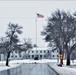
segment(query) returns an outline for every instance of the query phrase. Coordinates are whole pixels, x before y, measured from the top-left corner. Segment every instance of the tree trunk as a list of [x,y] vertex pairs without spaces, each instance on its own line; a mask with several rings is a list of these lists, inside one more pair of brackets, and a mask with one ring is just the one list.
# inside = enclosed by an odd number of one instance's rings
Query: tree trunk
[[67,53],[67,61],[66,65],[70,65],[70,53]]
[[63,64],[63,53],[61,49],[60,51],[60,64],[64,65]]
[[6,65],[7,66],[9,66],[9,63],[10,51],[7,53]]
[[60,64],[64,65],[63,64],[63,54],[60,54]]

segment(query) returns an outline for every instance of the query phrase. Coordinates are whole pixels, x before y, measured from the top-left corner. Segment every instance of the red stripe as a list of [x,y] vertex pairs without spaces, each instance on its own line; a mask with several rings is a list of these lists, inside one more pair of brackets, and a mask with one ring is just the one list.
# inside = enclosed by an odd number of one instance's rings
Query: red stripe
[[42,18],[45,17],[41,14],[38,14],[37,12],[37,18]]

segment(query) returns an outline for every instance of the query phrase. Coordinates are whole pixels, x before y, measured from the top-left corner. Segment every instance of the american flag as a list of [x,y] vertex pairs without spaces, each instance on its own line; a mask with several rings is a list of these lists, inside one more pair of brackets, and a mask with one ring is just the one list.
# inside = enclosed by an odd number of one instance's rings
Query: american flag
[[37,18],[43,18],[44,16],[45,15],[39,14],[37,12]]

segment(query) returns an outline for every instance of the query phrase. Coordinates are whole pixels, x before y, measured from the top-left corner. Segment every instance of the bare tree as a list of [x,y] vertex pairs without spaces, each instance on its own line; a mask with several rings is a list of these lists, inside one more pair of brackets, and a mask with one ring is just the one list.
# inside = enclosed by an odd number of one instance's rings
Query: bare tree
[[33,47],[32,42],[30,38],[26,39],[24,39],[24,41],[23,45],[25,49],[26,50],[34,48]]
[[7,38],[3,37],[1,37],[0,40],[0,54],[4,54],[4,60],[6,57],[5,56],[8,49],[8,47],[7,47],[9,44],[7,40],[9,40]]
[[17,35],[22,33],[22,29],[21,31],[22,27],[17,24],[9,23],[8,28],[6,32],[6,36],[9,40],[8,39],[8,44],[6,48],[9,49],[7,51],[7,55],[6,66],[9,66],[9,62],[8,59],[10,56],[11,51],[14,50],[14,49],[19,41],[18,37],[19,36]]
[[67,63],[65,64],[70,65],[70,55],[72,51],[76,48],[76,41],[72,44],[71,45],[72,40],[76,38],[76,19],[74,15],[69,12],[67,12],[58,10],[54,12],[53,12],[49,18],[48,17],[48,21],[47,26],[45,26],[43,31],[40,33],[44,36],[45,36],[46,43],[47,42],[51,43],[53,41],[56,46],[59,50],[60,54],[63,54],[64,52],[64,50],[66,50],[67,56]]

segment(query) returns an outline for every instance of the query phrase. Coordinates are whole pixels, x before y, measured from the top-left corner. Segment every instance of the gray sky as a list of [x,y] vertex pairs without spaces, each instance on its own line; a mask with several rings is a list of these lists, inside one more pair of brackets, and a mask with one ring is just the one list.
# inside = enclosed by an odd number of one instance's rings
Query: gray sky
[[33,1],[29,0],[31,1],[0,1],[0,37],[3,36],[5,36],[5,32],[7,28],[7,26],[9,23],[10,22],[14,23],[18,23],[18,24],[23,26],[23,34],[21,34],[20,39],[27,38],[31,38],[34,44],[35,42],[36,44],[36,20],[35,22],[36,18],[36,13],[39,13],[44,15],[45,17],[41,19],[39,17],[37,20],[37,39],[38,37],[37,41],[37,45],[40,46],[46,46],[47,44],[42,40],[42,36],[40,35],[42,30],[43,30],[43,26],[44,26],[46,22],[46,18],[54,11],[57,9],[63,10],[67,11],[67,10],[71,12],[74,12],[76,9],[76,1],[69,1],[71,0],[64,1],[60,0],[62,1],[58,0],[60,1],[56,0],[58,1],[54,0],[50,1],[45,0],[47,1],[37,1],[33,0],[35,1],[31,0]]

